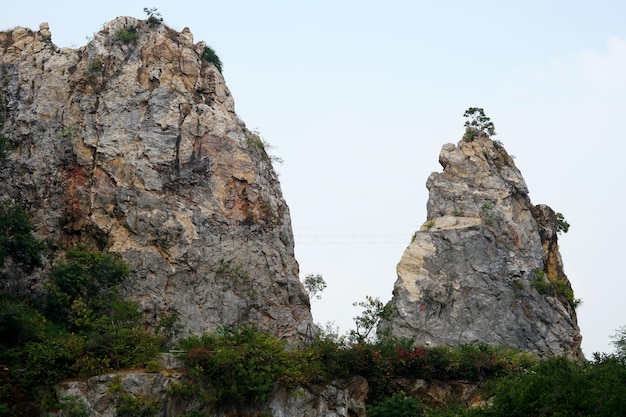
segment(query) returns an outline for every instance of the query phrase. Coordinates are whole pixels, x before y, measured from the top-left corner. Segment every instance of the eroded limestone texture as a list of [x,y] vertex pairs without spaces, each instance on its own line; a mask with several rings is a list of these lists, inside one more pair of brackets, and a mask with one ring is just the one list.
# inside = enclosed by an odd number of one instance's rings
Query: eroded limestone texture
[[[39,236],[48,240],[54,247],[49,262],[61,255],[63,248],[79,242],[119,254],[129,262],[133,276],[123,284],[124,294],[139,302],[148,322],[154,325],[162,314],[177,313],[184,328],[197,333],[214,330],[221,324],[254,323],[278,336],[298,342],[312,323],[308,297],[299,280],[289,213],[281,192],[279,181],[260,138],[248,130],[234,111],[234,102],[219,70],[212,64],[202,60],[205,43],[195,43],[188,29],[178,32],[164,25],[149,26],[147,22],[129,17],[121,17],[106,23],[87,45],[78,49],[57,48],[45,23],[36,31],[19,27],[0,34],[0,90],[4,123],[2,133],[10,138],[9,158],[2,162],[0,193],[27,207]],[[28,277],[15,277],[24,290],[36,291],[44,272]],[[120,39],[124,32],[136,31],[137,39],[126,42]]]
[[[570,284],[564,272],[557,244],[557,218],[549,206],[532,206],[524,179],[511,158],[500,144],[484,136],[474,140],[444,145],[439,157],[444,172],[431,174],[426,184],[429,191],[426,221],[407,248],[397,267],[398,279],[395,285],[392,302],[400,314],[389,324],[394,335],[416,338],[418,343],[429,345],[452,345],[477,342],[514,347],[543,356],[564,354],[581,360],[581,339]],[[543,280],[541,292],[537,280]]]

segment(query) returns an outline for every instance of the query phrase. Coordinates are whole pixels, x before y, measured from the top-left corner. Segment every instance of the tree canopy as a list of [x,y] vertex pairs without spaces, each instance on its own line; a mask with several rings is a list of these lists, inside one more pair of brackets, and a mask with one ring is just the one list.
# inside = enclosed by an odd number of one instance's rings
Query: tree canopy
[[486,116],[483,108],[473,107],[469,107],[465,112],[463,116],[468,119],[465,123],[466,132],[463,138],[467,141],[472,141],[473,139],[484,135],[488,137],[495,136],[496,134],[494,125],[490,118]]
[[41,253],[44,244],[33,235],[33,228],[31,223],[24,210],[21,206],[6,201],[0,204],[0,267],[3,267],[7,258],[10,258],[27,272],[31,272],[34,268],[42,266]]

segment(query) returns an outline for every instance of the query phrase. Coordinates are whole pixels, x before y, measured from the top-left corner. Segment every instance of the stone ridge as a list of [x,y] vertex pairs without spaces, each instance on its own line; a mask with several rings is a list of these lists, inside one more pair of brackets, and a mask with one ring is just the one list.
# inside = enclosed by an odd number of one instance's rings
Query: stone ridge
[[[296,342],[313,326],[308,296],[299,280],[289,210],[283,198],[279,182],[260,137],[249,131],[235,113],[234,101],[218,69],[202,59],[205,43],[195,43],[187,27],[179,33],[163,24],[154,26],[132,17],[120,17],[106,23],[86,46],[76,49],[55,47],[47,24],[41,24],[39,32],[20,27],[0,33],[0,91],[4,124],[2,133],[10,138],[11,151],[7,160],[2,162],[0,193],[27,207],[39,234],[54,246],[49,262],[61,256],[65,247],[80,242],[121,255],[130,265],[132,276],[123,286],[123,293],[140,303],[148,323],[154,326],[164,314],[177,313],[185,332],[199,333],[214,330],[221,325],[254,323],[280,337]],[[13,271],[13,283],[28,291],[38,291],[44,278],[44,272],[27,277]],[[124,41],[119,34],[135,32],[137,39]]]
[[[565,275],[557,243],[557,218],[548,206],[531,204],[526,184],[513,160],[499,143],[483,137],[475,140],[443,145],[439,158],[444,172],[431,174],[426,185],[429,191],[426,222],[415,234],[397,266],[398,279],[395,284],[391,302],[398,312],[398,316],[381,327],[390,329],[395,336],[416,338],[418,344],[447,345],[482,342],[494,345],[504,345],[535,353],[540,356],[564,355],[582,360],[581,340],[570,283]],[[544,284],[540,291],[538,281]]]

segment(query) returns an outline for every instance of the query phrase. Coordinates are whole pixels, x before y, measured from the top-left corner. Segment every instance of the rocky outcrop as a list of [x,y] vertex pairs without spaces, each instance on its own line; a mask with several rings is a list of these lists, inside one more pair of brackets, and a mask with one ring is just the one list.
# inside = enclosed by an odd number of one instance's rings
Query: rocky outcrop
[[428,345],[452,345],[477,342],[514,347],[542,356],[561,355],[582,359],[581,340],[575,309],[576,304],[570,284],[564,272],[557,242],[558,221],[554,213],[548,206],[532,206],[524,179],[511,158],[499,143],[482,136],[474,140],[444,145],[439,157],[444,172],[431,174],[426,184],[429,191],[426,222],[414,235],[397,267],[397,277],[391,302],[399,314],[387,325],[395,335],[415,338],[417,343]]
[[[155,324],[163,314],[177,314],[184,329],[197,333],[215,330],[221,324],[254,323],[282,338],[298,342],[312,324],[308,297],[299,280],[289,213],[279,182],[260,138],[248,130],[234,112],[234,102],[218,68],[203,59],[205,43],[195,43],[188,29],[178,32],[158,23],[122,17],[106,23],[87,45],[78,49],[56,48],[46,23],[37,32],[19,27],[0,34],[0,92],[3,121],[2,134],[10,138],[8,159],[1,161],[0,194],[26,207],[41,238],[47,239],[52,249],[51,260],[61,255],[64,247],[80,242],[121,255],[129,264],[133,276],[123,284],[123,293],[140,303],[149,324]],[[35,291],[44,274],[17,277],[25,289]]]
[[[160,372],[148,373],[140,371],[100,375],[79,381],[66,381],[56,386],[56,393],[61,402],[76,401],[91,417],[115,417],[121,404],[121,397],[125,396],[139,406],[151,406],[156,412],[156,417],[168,417],[181,416],[200,408],[196,400],[184,400],[169,394],[172,385],[180,381],[184,374],[175,370],[165,370]],[[241,405],[236,409],[203,410],[216,417],[225,417],[235,415],[266,415],[274,417],[291,417],[295,416],[318,417],[365,417],[369,390],[368,382],[364,377],[356,376],[349,379],[340,379],[323,384],[310,384],[290,389],[277,385],[267,403],[250,406]],[[479,385],[460,381],[447,381],[412,379],[402,379],[395,381],[400,389],[408,395],[419,397],[429,407],[445,407],[451,404],[461,404],[469,408],[481,407],[487,403],[480,395]]]
[[[197,409],[198,404],[193,401],[177,399],[167,395],[171,385],[179,381],[183,374],[175,372],[145,373],[140,372],[99,375],[84,381],[68,381],[58,385],[56,391],[62,402],[71,399],[81,404],[91,417],[115,417],[120,406],[120,398],[123,394],[138,404],[153,405],[157,417],[170,417],[179,416]],[[208,410],[212,416],[225,417],[235,415],[269,415],[276,417],[304,416],[309,417],[366,417],[365,401],[368,393],[368,381],[361,377],[354,377],[348,380],[339,380],[323,385],[297,388],[289,390],[278,385],[267,403],[248,407],[242,405],[236,410]]]

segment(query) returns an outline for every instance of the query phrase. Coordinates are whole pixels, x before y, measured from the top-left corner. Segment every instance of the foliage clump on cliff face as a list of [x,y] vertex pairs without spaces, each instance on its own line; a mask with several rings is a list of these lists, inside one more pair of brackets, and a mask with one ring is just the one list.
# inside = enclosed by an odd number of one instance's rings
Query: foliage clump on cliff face
[[[45,392],[62,379],[78,376],[85,377],[121,369],[141,368],[152,362],[166,342],[166,336],[145,331],[137,304],[121,299],[116,286],[129,275],[128,266],[116,255],[93,251],[82,245],[68,249],[66,256],[52,267],[44,296],[35,298],[5,290],[0,295],[0,362],[0,412],[4,408],[12,415],[21,415],[16,411],[18,405],[25,415],[35,412],[46,397]],[[40,251],[33,251],[29,256],[33,259],[24,269],[31,269],[40,265]],[[5,253],[14,259],[24,259],[5,249],[15,247],[4,245]],[[11,228],[11,233],[20,233],[20,229]],[[40,242],[33,247],[44,248]]]
[[185,353],[186,374],[180,383],[173,385],[171,395],[188,400],[196,399],[206,407],[226,407],[244,404],[253,405],[264,405],[277,384],[292,389],[313,384],[322,384],[359,375],[366,378],[369,384],[369,401],[373,403],[384,400],[399,389],[397,382],[399,378],[432,379],[450,380],[455,379],[478,382],[503,376],[531,366],[534,362],[531,356],[510,350],[483,345],[464,345],[457,347],[415,347],[412,341],[388,338],[372,342],[350,342],[346,339],[329,334],[320,334],[312,343],[297,349],[286,350],[283,342],[253,326],[221,328],[217,333],[189,337],[180,341],[180,347]]
[[24,210],[21,206],[4,201],[0,203],[0,267],[4,267],[6,259],[10,258],[17,264],[27,272],[31,272],[36,268],[42,265],[41,253],[43,249],[43,243],[32,235],[33,227]]
[[205,46],[202,58],[203,61],[208,62],[214,64],[220,73],[222,73],[222,64],[221,60],[212,47],[208,46]]

